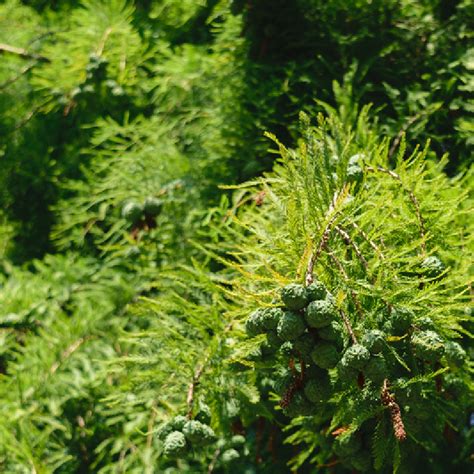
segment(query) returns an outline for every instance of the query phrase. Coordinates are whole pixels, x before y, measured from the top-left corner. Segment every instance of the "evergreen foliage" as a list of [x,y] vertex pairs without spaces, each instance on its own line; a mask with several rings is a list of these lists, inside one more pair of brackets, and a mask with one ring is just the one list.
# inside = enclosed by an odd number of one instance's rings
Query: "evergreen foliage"
[[472,263],[473,259],[472,90],[474,10],[468,0],[419,2],[411,0],[276,0],[107,0],[5,0],[0,9],[0,473],[123,473],[428,472],[471,472],[474,446],[472,358]]

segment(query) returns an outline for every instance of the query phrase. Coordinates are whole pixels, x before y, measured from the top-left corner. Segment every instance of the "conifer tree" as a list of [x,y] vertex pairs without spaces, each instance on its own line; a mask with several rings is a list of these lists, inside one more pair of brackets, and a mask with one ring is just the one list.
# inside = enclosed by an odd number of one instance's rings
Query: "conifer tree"
[[0,472],[105,473],[401,472],[472,472],[473,430],[472,423],[472,256],[473,244],[471,147],[472,11],[469,1],[350,1],[127,0],[7,0],[0,5],[0,419]]

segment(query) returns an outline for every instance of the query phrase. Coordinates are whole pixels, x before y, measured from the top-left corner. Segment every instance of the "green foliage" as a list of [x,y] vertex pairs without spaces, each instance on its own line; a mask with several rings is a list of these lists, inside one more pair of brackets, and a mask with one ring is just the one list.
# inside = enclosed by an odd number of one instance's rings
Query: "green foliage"
[[[6,0],[0,10],[0,471],[51,473],[300,472],[472,472],[473,427],[465,424],[472,409],[472,203],[472,46],[473,11],[469,2],[393,0],[284,1],[170,0],[56,1]],[[421,150],[416,143],[432,141]]]
[[[437,453],[447,448],[443,436],[444,422],[462,429],[465,402],[453,403],[440,387],[450,364],[443,358],[447,340],[466,334],[464,308],[467,301],[465,290],[468,278],[461,285],[459,276],[468,274],[465,257],[452,263],[441,279],[435,279],[425,271],[416,271],[426,262],[428,249],[435,248],[446,255],[467,249],[463,230],[452,233],[451,221],[458,218],[429,203],[446,197],[449,207],[454,196],[461,201],[467,198],[461,181],[447,181],[441,172],[443,164],[425,160],[426,151],[419,152],[406,159],[400,153],[395,168],[388,167],[389,144],[363,141],[362,151],[356,137],[343,139],[344,128],[338,118],[320,119],[319,128],[314,128],[302,117],[302,142],[297,150],[287,149],[277,141],[282,158],[274,173],[248,187],[264,188],[270,199],[264,206],[247,207],[241,211],[235,224],[247,237],[237,241],[237,262],[228,259],[228,267],[241,274],[232,282],[236,299],[265,305],[280,292],[278,283],[288,278],[307,281],[312,272],[332,290],[324,299],[309,303],[305,311],[309,327],[316,327],[315,339],[308,334],[302,343],[289,346],[284,352],[271,354],[255,364],[263,378],[296,359],[302,369],[279,379],[277,389],[285,415],[309,417],[319,430],[353,433],[356,440],[365,440],[350,453],[341,446],[328,447],[320,440],[318,444],[329,460],[335,453],[346,466],[370,471],[375,464],[400,462],[407,466],[415,445],[424,463],[434,467],[439,460]],[[374,434],[374,424],[385,412],[389,418],[390,446],[380,449],[373,461],[365,448]],[[346,333],[344,349],[320,338],[319,331],[336,318],[340,319]],[[347,183],[346,165],[358,153],[364,186],[355,186]],[[407,401],[397,387],[419,383],[423,396]],[[310,378],[315,365],[332,380],[321,396],[317,379]],[[414,426],[423,414],[434,414],[436,406],[434,425]],[[315,439],[296,432],[290,439],[301,439],[313,451]],[[416,325],[423,316],[433,324],[433,330],[423,330]],[[315,414],[311,403],[324,403],[325,415]],[[393,402],[401,410],[401,419],[389,407]],[[312,346],[309,360],[302,355]],[[327,305],[328,320],[321,317]],[[464,396],[468,397],[469,390],[464,385]],[[341,433],[336,441],[347,439]],[[299,311],[304,301],[298,300]],[[439,184],[434,191],[433,180]],[[330,159],[336,153],[339,160]]]

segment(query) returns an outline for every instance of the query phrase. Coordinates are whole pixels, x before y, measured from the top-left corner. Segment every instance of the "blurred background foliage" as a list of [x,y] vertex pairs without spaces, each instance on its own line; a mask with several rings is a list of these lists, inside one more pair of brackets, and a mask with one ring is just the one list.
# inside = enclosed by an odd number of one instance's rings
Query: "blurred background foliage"
[[[450,178],[470,172],[473,142],[474,8],[470,0],[156,0],[6,0],[0,3],[0,360],[1,419],[0,424],[0,470],[10,472],[154,472],[161,447],[146,431],[172,410],[191,375],[195,356],[210,346],[216,367],[214,390],[222,383],[218,369],[227,349],[215,339],[216,326],[225,328],[216,311],[227,304],[224,297],[209,296],[218,276],[209,273],[223,267],[217,258],[203,257],[198,245],[221,242],[223,233],[208,228],[210,220],[226,227],[228,214],[240,206],[238,198],[218,185],[241,183],[272,169],[275,157],[263,132],[270,131],[291,148],[298,140],[298,113],[336,113],[346,125],[357,129],[363,104],[372,104],[373,128],[378,135],[392,138],[393,153],[405,133],[409,147],[431,140],[429,159],[448,153],[444,171]],[[164,364],[152,346],[163,344],[170,337],[189,349],[187,373],[162,372],[175,381],[167,399],[154,399],[160,385],[149,380],[157,365]],[[215,315],[215,321],[195,336],[196,325],[182,327],[171,318],[166,329],[157,314],[178,315],[187,309]],[[160,200],[161,213],[132,224],[123,217],[122,208],[127,201],[145,202],[148,197]],[[220,420],[232,420],[232,403],[225,398],[234,390],[246,391],[247,400],[253,397],[250,381],[241,379],[239,388],[228,386],[223,405],[211,407]],[[140,298],[152,298],[160,308],[158,312],[134,303]],[[179,278],[168,273],[192,262],[199,271],[180,270]],[[126,368],[129,360],[141,368],[132,379]],[[181,471],[200,472],[200,468],[182,464]],[[143,332],[145,338],[132,339],[124,335]],[[134,383],[143,391],[140,397],[132,394]],[[119,368],[110,362],[118,358],[124,362]],[[357,133],[369,133],[361,126]]]

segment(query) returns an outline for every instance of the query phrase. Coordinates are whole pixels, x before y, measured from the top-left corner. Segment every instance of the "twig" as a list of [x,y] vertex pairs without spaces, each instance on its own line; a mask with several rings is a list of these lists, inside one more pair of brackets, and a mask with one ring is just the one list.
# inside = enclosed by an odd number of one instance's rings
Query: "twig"
[[[315,252],[312,253],[309,260],[305,277],[305,282],[307,286],[311,284],[314,280],[313,275],[316,262],[322,252],[327,245],[329,239],[332,226],[337,217],[337,212],[328,222],[324,230],[317,248]],[[332,212],[334,212],[335,207],[339,194],[335,193],[332,201],[327,213],[327,215],[331,215]]]
[[208,467],[208,474],[212,474],[212,472],[213,472],[219,456],[221,452],[221,448],[219,446],[214,452],[213,457]]
[[330,235],[332,223],[334,222],[335,217],[329,221],[324,231],[318,246],[316,252],[312,253],[308,263],[305,279],[305,282],[307,286],[313,283],[314,279],[313,275],[316,262],[320,255],[322,251],[327,245]]
[[204,369],[204,364],[200,365],[202,366],[199,366],[193,377],[193,379],[189,386],[188,390],[187,399],[188,412],[187,415],[190,420],[192,417],[193,408],[194,404],[194,397],[195,389],[199,383],[201,377]]
[[100,41],[100,42],[99,46],[97,50],[97,54],[98,56],[102,56],[105,45],[108,38],[112,32],[114,30],[110,27],[108,27],[105,31]]
[[356,229],[369,244],[379,256],[381,260],[385,260],[385,256],[376,244],[370,238],[364,231],[364,230],[359,227],[355,222],[352,222],[352,226]]
[[12,46],[4,43],[0,43],[0,54],[5,53],[13,54],[21,57],[26,58],[35,59],[39,61],[50,62],[50,61],[47,57],[33,53],[29,52],[23,48]]
[[284,393],[283,393],[282,397],[280,401],[280,406],[283,408],[287,408],[290,404],[294,396],[302,387],[303,382],[301,378],[294,375],[291,383]]
[[368,263],[355,242],[352,240],[350,236],[345,230],[338,226],[335,226],[335,229],[339,234],[347,245],[351,245],[353,248],[357,256],[361,262],[367,273],[368,269]]
[[156,406],[156,402],[154,400],[152,403],[151,409],[151,413],[147,428],[148,435],[147,436],[146,446],[149,450],[152,446],[153,438],[153,426],[155,422],[157,414]]
[[86,337],[80,338],[74,342],[67,348],[64,350],[59,361],[57,361],[51,366],[50,370],[50,374],[54,374],[58,369],[62,363],[76,351],[83,343],[92,338],[92,336],[88,336]]
[[[339,259],[335,256],[334,252],[330,251],[328,253],[336,265],[346,281],[350,280],[349,279],[348,275]],[[363,316],[363,313],[361,305],[356,293],[351,289],[350,291],[358,312],[361,317]]]
[[[191,419],[193,410],[194,402],[195,390],[200,381],[202,375],[205,367],[210,357],[208,353],[204,361],[197,369],[189,386],[187,396],[187,401],[188,411],[187,415],[189,419]],[[223,332],[225,333],[232,329],[233,323],[231,320],[224,328]]]
[[388,157],[390,158],[392,157],[400,142],[403,137],[403,136],[411,125],[423,115],[421,112],[411,117],[403,126],[400,130],[393,142],[388,153]]
[[381,395],[382,404],[389,409],[395,436],[398,441],[404,441],[406,438],[406,433],[403,421],[401,415],[401,411],[399,406],[396,402],[394,396],[390,393],[389,388],[389,383],[387,379],[384,379]]
[[1,90],[20,79],[23,75],[27,74],[30,70],[34,68],[34,66],[38,63],[33,63],[21,69],[21,71],[15,76],[11,78],[0,84],[0,90]]
[[43,107],[49,103],[51,99],[48,98],[48,99],[33,109],[19,122],[10,130],[6,133],[8,134],[13,133],[17,131],[28,123]]
[[351,338],[354,344],[357,344],[357,339],[351,326],[350,321],[348,317],[342,309],[339,310],[342,319]]
[[403,190],[408,193],[410,199],[415,209],[416,216],[419,222],[421,241],[422,256],[425,256],[426,252],[426,248],[425,237],[426,233],[425,226],[425,222],[421,213],[420,205],[418,200],[412,191],[404,186],[403,182],[400,176],[395,172],[379,166],[375,168],[371,166],[366,166],[367,171],[375,172],[378,171],[387,174],[397,181],[401,184]]

